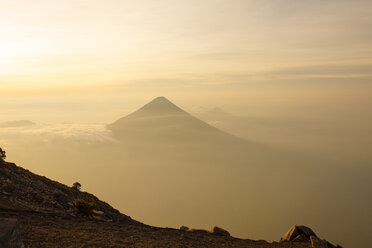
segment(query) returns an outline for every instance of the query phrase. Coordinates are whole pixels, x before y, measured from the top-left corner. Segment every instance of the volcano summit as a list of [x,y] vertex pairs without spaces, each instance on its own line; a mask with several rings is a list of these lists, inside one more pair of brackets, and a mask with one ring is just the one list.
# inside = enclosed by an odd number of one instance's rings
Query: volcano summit
[[125,117],[121,118],[108,126],[108,129],[112,131],[116,137],[122,140],[154,139],[169,140],[182,142],[183,141],[191,141],[222,140],[227,141],[238,140],[237,138],[210,125],[191,115],[174,104],[165,97],[157,97],[141,108]]

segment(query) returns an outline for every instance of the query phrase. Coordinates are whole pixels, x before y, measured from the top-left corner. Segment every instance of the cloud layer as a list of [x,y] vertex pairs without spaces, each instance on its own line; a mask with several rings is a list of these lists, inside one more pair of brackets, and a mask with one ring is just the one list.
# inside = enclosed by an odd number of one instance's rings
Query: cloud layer
[[20,137],[27,138],[38,138],[44,141],[51,141],[55,139],[61,139],[81,141],[90,142],[113,142],[115,141],[111,135],[111,131],[107,130],[105,124],[91,124],[69,123],[45,123],[43,124],[38,124],[33,126],[15,127],[10,127],[0,128],[0,142],[7,144]]

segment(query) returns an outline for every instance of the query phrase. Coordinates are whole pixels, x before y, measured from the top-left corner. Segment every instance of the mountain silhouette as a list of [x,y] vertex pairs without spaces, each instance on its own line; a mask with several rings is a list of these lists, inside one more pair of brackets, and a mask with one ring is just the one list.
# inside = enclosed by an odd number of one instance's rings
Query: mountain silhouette
[[112,131],[117,138],[124,139],[156,139],[160,141],[164,140],[183,141],[205,141],[219,139],[239,140],[237,138],[206,123],[188,113],[180,108],[164,97],[157,97],[136,111],[108,125],[107,128]]
[[135,112],[128,116],[138,116],[136,117],[145,116],[151,116],[172,115],[189,115],[189,114],[174,104],[166,98],[162,96],[154,99],[150,102],[145,105]]

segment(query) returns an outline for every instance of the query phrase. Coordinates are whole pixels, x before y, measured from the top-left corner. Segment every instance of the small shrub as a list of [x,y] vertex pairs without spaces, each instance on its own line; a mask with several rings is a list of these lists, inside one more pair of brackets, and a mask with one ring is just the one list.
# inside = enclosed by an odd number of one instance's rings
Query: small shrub
[[75,182],[71,188],[75,190],[80,191],[82,185],[78,182]]
[[2,151],[2,148],[0,148],[0,162],[4,162],[4,161],[6,157],[6,153],[3,149]]
[[76,207],[79,213],[88,216],[92,216],[93,214],[93,210],[95,209],[96,205],[93,198],[91,197],[87,197],[83,198],[78,198],[70,202],[70,205]]

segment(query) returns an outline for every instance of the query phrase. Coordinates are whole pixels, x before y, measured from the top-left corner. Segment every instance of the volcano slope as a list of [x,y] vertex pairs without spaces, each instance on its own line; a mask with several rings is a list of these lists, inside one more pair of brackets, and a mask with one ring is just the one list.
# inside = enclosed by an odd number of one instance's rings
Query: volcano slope
[[122,118],[107,126],[109,130],[111,130],[117,138],[128,141],[141,140],[156,140],[157,142],[166,141],[171,141],[174,143],[190,142],[194,143],[220,141],[218,142],[237,141],[239,139],[208,124],[193,116],[177,106],[164,97],[157,97],[136,111]]
[[[32,173],[12,163],[0,162],[0,219],[5,218],[18,219],[22,240],[26,248],[59,247],[67,248],[88,247],[196,247],[245,247],[268,248],[272,247],[295,248],[311,247],[308,242],[277,242],[269,243],[265,241],[244,240],[227,236],[218,236],[203,230],[186,231],[168,228],[160,228],[146,225],[136,221],[118,211],[89,193],[82,192],[46,178]],[[91,215],[83,215],[74,206],[69,203],[75,199],[89,197],[95,202],[95,212]]]

